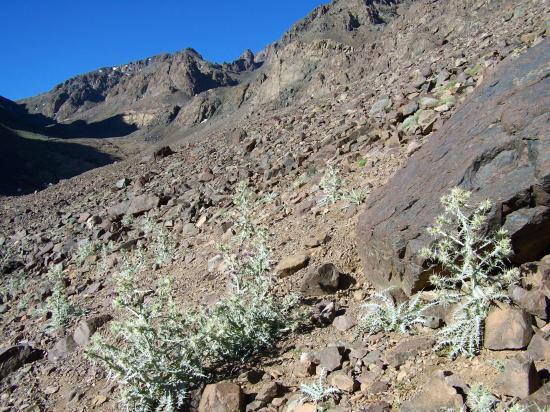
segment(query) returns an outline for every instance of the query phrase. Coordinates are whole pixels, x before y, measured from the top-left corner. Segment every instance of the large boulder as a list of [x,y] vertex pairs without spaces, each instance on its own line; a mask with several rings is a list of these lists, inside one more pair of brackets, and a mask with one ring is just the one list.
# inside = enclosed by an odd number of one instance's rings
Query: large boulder
[[359,219],[357,230],[358,248],[366,276],[378,287],[401,286],[408,294],[424,286],[429,276],[427,265],[419,256],[420,249],[433,241],[425,230],[442,211],[439,199],[453,187],[458,186],[473,192],[472,203],[488,198],[494,202],[490,218],[490,230],[502,226],[509,230],[515,252],[514,263],[521,263],[539,258],[548,253],[550,244],[550,82],[548,64],[550,57],[550,41],[546,40],[518,57],[507,58],[492,75],[488,75],[482,84],[464,104],[426,144],[410,158],[408,163],[384,186],[371,194]]

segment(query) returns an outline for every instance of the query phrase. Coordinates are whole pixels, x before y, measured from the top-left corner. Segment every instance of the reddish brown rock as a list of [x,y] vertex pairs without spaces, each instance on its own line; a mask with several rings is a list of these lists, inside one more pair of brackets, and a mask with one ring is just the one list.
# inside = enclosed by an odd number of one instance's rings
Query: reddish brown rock
[[550,58],[550,43],[544,42],[517,58],[506,59],[471,97],[422,148],[412,155],[408,163],[385,185],[368,196],[364,212],[359,218],[357,229],[358,250],[366,275],[379,289],[398,284],[408,293],[425,286],[429,273],[419,257],[419,250],[433,241],[425,230],[442,210],[438,199],[456,185],[474,192],[472,204],[487,198],[496,203],[489,220],[493,230],[503,225],[510,228],[516,263],[535,260],[547,253],[550,242],[550,222],[547,203],[550,174],[550,140],[544,137],[550,135],[550,124],[548,117],[550,110],[550,79],[545,74],[545,64]]
[[540,388],[541,382],[533,361],[524,355],[519,355],[506,362],[504,371],[502,374],[498,389],[501,394],[517,397],[522,399],[528,396]]
[[243,410],[244,404],[244,400],[242,391],[239,385],[228,382],[221,382],[214,384],[210,384],[205,387],[201,399],[198,409],[199,412],[238,412]]
[[457,389],[450,385],[444,380],[440,378],[433,378],[428,382],[427,382],[415,396],[410,400],[402,403],[400,411],[405,412],[424,412],[444,410],[462,410],[463,402],[462,396],[458,393]]
[[413,337],[402,340],[392,349],[388,351],[385,356],[387,362],[392,366],[397,367],[403,364],[408,359],[417,355],[422,351],[430,350],[436,341],[431,337],[427,336],[416,336],[418,337]]
[[521,309],[503,304],[498,307],[493,308],[489,313],[485,321],[485,329],[484,346],[489,349],[495,350],[516,349],[525,348],[529,343],[533,334],[531,323],[531,316]]
[[534,360],[537,361],[547,360],[550,359],[550,331],[542,332],[544,331],[538,331],[532,338],[528,346],[527,351],[528,356]]

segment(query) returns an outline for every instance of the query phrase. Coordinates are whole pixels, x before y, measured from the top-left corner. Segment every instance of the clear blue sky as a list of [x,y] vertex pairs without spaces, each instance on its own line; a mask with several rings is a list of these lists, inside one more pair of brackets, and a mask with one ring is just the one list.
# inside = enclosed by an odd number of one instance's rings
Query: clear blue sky
[[327,0],[281,0],[273,1],[251,0],[212,0],[208,1],[180,0],[3,0],[0,9],[0,55],[2,59],[0,66],[0,95],[14,100],[47,91],[57,84],[72,76],[106,66],[114,66],[164,52],[172,52],[188,47],[194,48],[207,59],[215,62],[231,61],[239,57],[246,47],[256,52],[277,39],[296,21]]

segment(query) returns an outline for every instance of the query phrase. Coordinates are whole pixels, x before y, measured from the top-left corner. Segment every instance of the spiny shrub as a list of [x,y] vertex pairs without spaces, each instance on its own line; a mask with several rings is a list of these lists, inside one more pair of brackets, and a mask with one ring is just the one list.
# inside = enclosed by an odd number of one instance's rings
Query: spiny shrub
[[116,338],[116,344],[108,343],[98,335],[94,335],[93,345],[87,352],[90,357],[102,361],[115,379],[122,384],[122,402],[129,411],[170,411],[182,405],[190,387],[204,375],[200,360],[201,346],[196,334],[197,321],[193,316],[185,316],[179,312],[171,296],[171,285],[169,279],[165,279],[153,294],[146,298],[150,291],[140,290],[137,286],[135,276],[139,271],[143,261],[139,257],[135,263],[127,262],[117,277],[117,296],[113,305],[125,313],[124,319],[112,325],[112,331]]
[[358,205],[364,202],[369,192],[368,190],[360,189],[350,189],[348,190],[342,187],[344,183],[340,175],[339,170],[331,166],[329,166],[326,170],[318,186],[324,191],[318,203],[321,205],[330,205],[335,203],[340,200],[344,200],[352,204]]
[[237,233],[234,241],[239,249],[236,254],[229,254],[230,246],[225,246],[221,248],[224,255],[230,287],[230,293],[211,308],[207,316],[209,321],[203,323],[202,328],[209,354],[214,361],[234,361],[243,360],[271,346],[284,333],[296,326],[298,318],[292,309],[297,305],[297,296],[289,295],[284,299],[277,298],[272,292],[272,282],[268,272],[270,267],[270,254],[266,246],[267,230],[253,221],[252,195],[249,189],[241,183],[238,187],[233,201],[236,206]]
[[176,241],[170,232],[163,226],[150,219],[145,219],[142,227],[145,234],[151,236],[152,241],[147,245],[147,249],[152,256],[152,259],[156,264],[161,265],[171,261],[174,257],[176,249]]
[[278,299],[271,291],[271,280],[267,273],[269,266],[269,255],[265,245],[259,245],[253,253],[241,258],[233,259],[228,263],[231,291],[228,296],[220,300],[207,315],[208,319],[202,326],[205,343],[211,358],[218,361],[241,361],[267,348],[272,347],[275,341],[284,333],[292,329],[296,324],[296,317],[291,310],[297,305],[297,298],[290,294],[286,299]]
[[[179,311],[171,296],[169,283],[163,282],[156,291],[142,290],[137,285],[136,276],[145,266],[144,252],[138,248],[133,260],[127,256],[123,257],[120,272],[116,277],[117,285],[117,296],[114,305],[125,314],[122,320],[113,324],[114,342],[110,343],[99,337],[94,339],[94,344],[88,352],[89,356],[104,363],[115,379],[122,384],[122,402],[129,410],[146,411],[158,411],[173,410],[181,406],[189,390],[204,379],[209,370],[218,365],[245,359],[273,345],[276,339],[292,327],[295,316],[292,309],[296,302],[293,298],[279,299],[271,292],[271,280],[267,273],[269,266],[269,253],[263,242],[265,231],[255,227],[243,231],[248,235],[239,241],[240,248],[247,246],[251,252],[241,249],[239,253],[228,259],[227,265],[231,288],[230,292],[208,311]],[[235,203],[241,206],[240,211],[247,214],[240,222],[253,222],[249,196],[240,192],[241,199]]]
[[18,296],[26,289],[27,281],[26,277],[21,273],[13,273],[8,276],[3,276],[1,280],[0,291],[0,295],[4,301],[12,300]]
[[259,237],[264,239],[266,234],[264,228],[254,222],[254,218],[252,198],[252,191],[247,187],[246,182],[242,181],[237,186],[235,195],[233,198],[233,202],[236,207],[235,218],[236,239],[242,243],[244,241]]
[[324,205],[330,205],[336,203],[341,197],[340,189],[342,182],[340,175],[338,170],[331,166],[329,166],[326,170],[318,186],[323,190],[323,194],[319,201],[319,204]]
[[78,264],[81,265],[83,264],[87,257],[94,255],[98,250],[99,247],[98,244],[92,241],[85,239],[79,243],[76,253],[76,259]]
[[505,259],[512,254],[511,242],[504,230],[500,230],[493,234],[485,235],[484,230],[488,213],[491,208],[491,201],[484,201],[474,208],[468,204],[471,193],[455,187],[449,195],[443,196],[441,200],[444,210],[429,231],[436,239],[433,248],[424,248],[421,256],[440,264],[446,273],[435,273],[430,280],[435,289],[437,303],[448,305],[455,304],[452,322],[440,331],[435,351],[448,347],[450,358],[460,355],[473,356],[478,352],[481,345],[484,322],[491,304],[497,301],[504,301],[508,299],[506,291],[509,285],[517,281],[519,274],[517,269],[507,269],[504,264]]
[[302,383],[300,386],[300,390],[304,396],[300,399],[300,403],[308,402],[312,402],[316,404],[326,401],[331,398],[332,398],[340,392],[338,388],[331,386],[326,386],[326,370],[323,369],[321,372],[317,383],[306,384]]
[[133,215],[131,214],[126,214],[122,217],[121,222],[124,226],[128,226],[132,224],[133,224],[134,220],[135,220]]
[[380,292],[375,293],[372,299],[362,307],[367,311],[360,320],[359,325],[359,330],[372,334],[378,333],[378,331],[408,333],[413,331],[413,327],[418,324],[425,324],[426,320],[423,312],[434,304],[424,304],[420,299],[419,294],[409,300],[396,305],[388,290]]
[[61,330],[66,327],[70,320],[82,314],[82,310],[78,309],[70,303],[66,291],[64,273],[58,268],[54,268],[49,272],[48,276],[52,284],[52,295],[46,300],[44,309],[42,311],[51,314],[48,329],[55,331]]
[[359,205],[363,203],[366,199],[369,192],[368,190],[363,190],[353,189],[353,188],[343,193],[342,198],[352,204]]
[[485,387],[478,383],[472,385],[468,394],[467,400],[466,404],[471,412],[489,412],[493,410],[498,400],[495,396],[490,393]]

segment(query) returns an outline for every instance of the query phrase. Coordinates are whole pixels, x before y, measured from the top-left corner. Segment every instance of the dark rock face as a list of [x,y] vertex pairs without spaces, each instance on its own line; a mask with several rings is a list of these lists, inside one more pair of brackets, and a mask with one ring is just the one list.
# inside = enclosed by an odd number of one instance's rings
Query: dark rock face
[[1,380],[24,365],[28,363],[36,361],[44,357],[44,352],[27,345],[18,345],[3,349],[0,352],[0,380]]
[[377,287],[400,286],[408,293],[422,287],[426,282],[429,272],[418,255],[421,248],[431,241],[426,229],[442,211],[439,199],[456,185],[473,192],[472,204],[488,198],[495,204],[491,212],[489,230],[503,226],[509,230],[515,251],[514,262],[520,263],[539,258],[548,253],[550,242],[550,221],[548,212],[550,203],[550,82],[547,64],[550,54],[550,41],[545,41],[517,59],[508,58],[493,75],[485,79],[484,83],[452,118],[417,152],[411,157],[407,165],[395,175],[388,184],[371,195],[357,226],[358,250],[367,276]]

